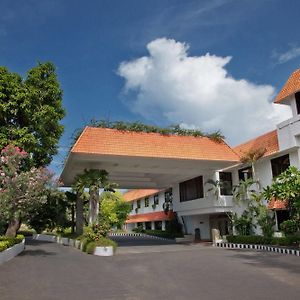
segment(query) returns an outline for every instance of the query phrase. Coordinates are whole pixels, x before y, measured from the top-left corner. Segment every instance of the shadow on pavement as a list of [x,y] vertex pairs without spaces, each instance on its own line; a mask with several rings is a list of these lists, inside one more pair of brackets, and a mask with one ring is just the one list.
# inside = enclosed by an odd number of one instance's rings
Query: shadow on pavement
[[254,252],[242,250],[232,249],[233,257],[244,260],[246,260],[245,264],[256,266],[256,265],[265,268],[280,268],[299,275],[300,273],[300,263],[296,265],[293,258],[299,259],[300,258],[290,255],[284,255],[269,253],[271,252],[258,251],[253,255],[248,255]]
[[45,256],[56,255],[56,253],[38,249],[34,250],[28,249],[25,248],[25,252],[24,250],[19,256]]

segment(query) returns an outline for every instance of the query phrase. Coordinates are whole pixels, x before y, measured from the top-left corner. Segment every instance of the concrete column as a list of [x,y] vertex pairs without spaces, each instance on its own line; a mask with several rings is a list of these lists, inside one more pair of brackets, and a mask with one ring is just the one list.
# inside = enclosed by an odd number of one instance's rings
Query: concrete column
[[154,230],[155,228],[154,221],[152,221],[151,224],[151,230]]
[[162,230],[165,231],[166,227],[166,223],[164,219],[162,222]]

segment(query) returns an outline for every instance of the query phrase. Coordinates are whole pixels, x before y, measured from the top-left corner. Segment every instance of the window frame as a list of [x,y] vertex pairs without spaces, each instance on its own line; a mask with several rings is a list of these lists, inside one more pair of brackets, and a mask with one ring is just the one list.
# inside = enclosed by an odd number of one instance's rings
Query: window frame
[[[179,182],[179,186],[180,202],[186,202],[204,198],[204,191],[203,176],[201,175],[185,181],[180,183]],[[191,189],[193,188],[194,190]]]

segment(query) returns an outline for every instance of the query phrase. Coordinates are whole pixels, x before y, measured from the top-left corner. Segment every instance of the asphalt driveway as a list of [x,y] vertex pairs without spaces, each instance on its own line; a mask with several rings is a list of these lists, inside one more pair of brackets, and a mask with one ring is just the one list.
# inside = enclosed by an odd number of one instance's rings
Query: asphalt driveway
[[98,257],[85,254],[73,248],[52,243],[44,243],[31,241],[22,254],[10,261],[0,266],[0,299],[4,300],[67,299],[126,299],[130,300],[145,299],[271,299],[299,299],[300,289],[300,257],[281,255],[275,253],[222,249],[199,245],[175,247],[179,245],[157,245],[145,247],[169,247],[157,252],[140,253],[116,255],[112,257]]

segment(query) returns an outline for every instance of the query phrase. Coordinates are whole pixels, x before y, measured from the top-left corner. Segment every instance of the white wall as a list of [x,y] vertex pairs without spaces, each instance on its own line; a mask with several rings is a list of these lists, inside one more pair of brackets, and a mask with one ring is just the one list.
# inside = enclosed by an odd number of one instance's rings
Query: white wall
[[193,215],[191,216],[183,216],[184,220],[188,235],[189,234],[194,234],[196,228],[198,228],[200,229],[200,233],[201,239],[211,239],[210,230],[209,215]]
[[133,209],[130,213],[130,215],[141,214],[149,213],[154,212],[162,211],[163,209],[163,207],[162,207],[165,200],[164,197],[164,192],[166,191],[163,191],[158,194],[159,198],[159,204],[153,210],[152,206],[154,203],[154,195],[149,196],[149,206],[147,207],[145,207],[145,198],[140,199],[141,206],[136,214],[135,210],[137,207],[137,200],[135,200],[132,202],[130,203],[133,203]]
[[218,172],[212,172],[207,174],[203,175],[204,194],[203,198],[182,202],[180,202],[179,188],[179,184],[173,185],[173,209],[177,212],[179,216],[195,215],[202,214],[216,213],[220,212],[231,211],[232,207],[232,196],[221,196],[217,199],[213,192],[208,191],[213,185],[205,184],[208,179],[218,180]]

